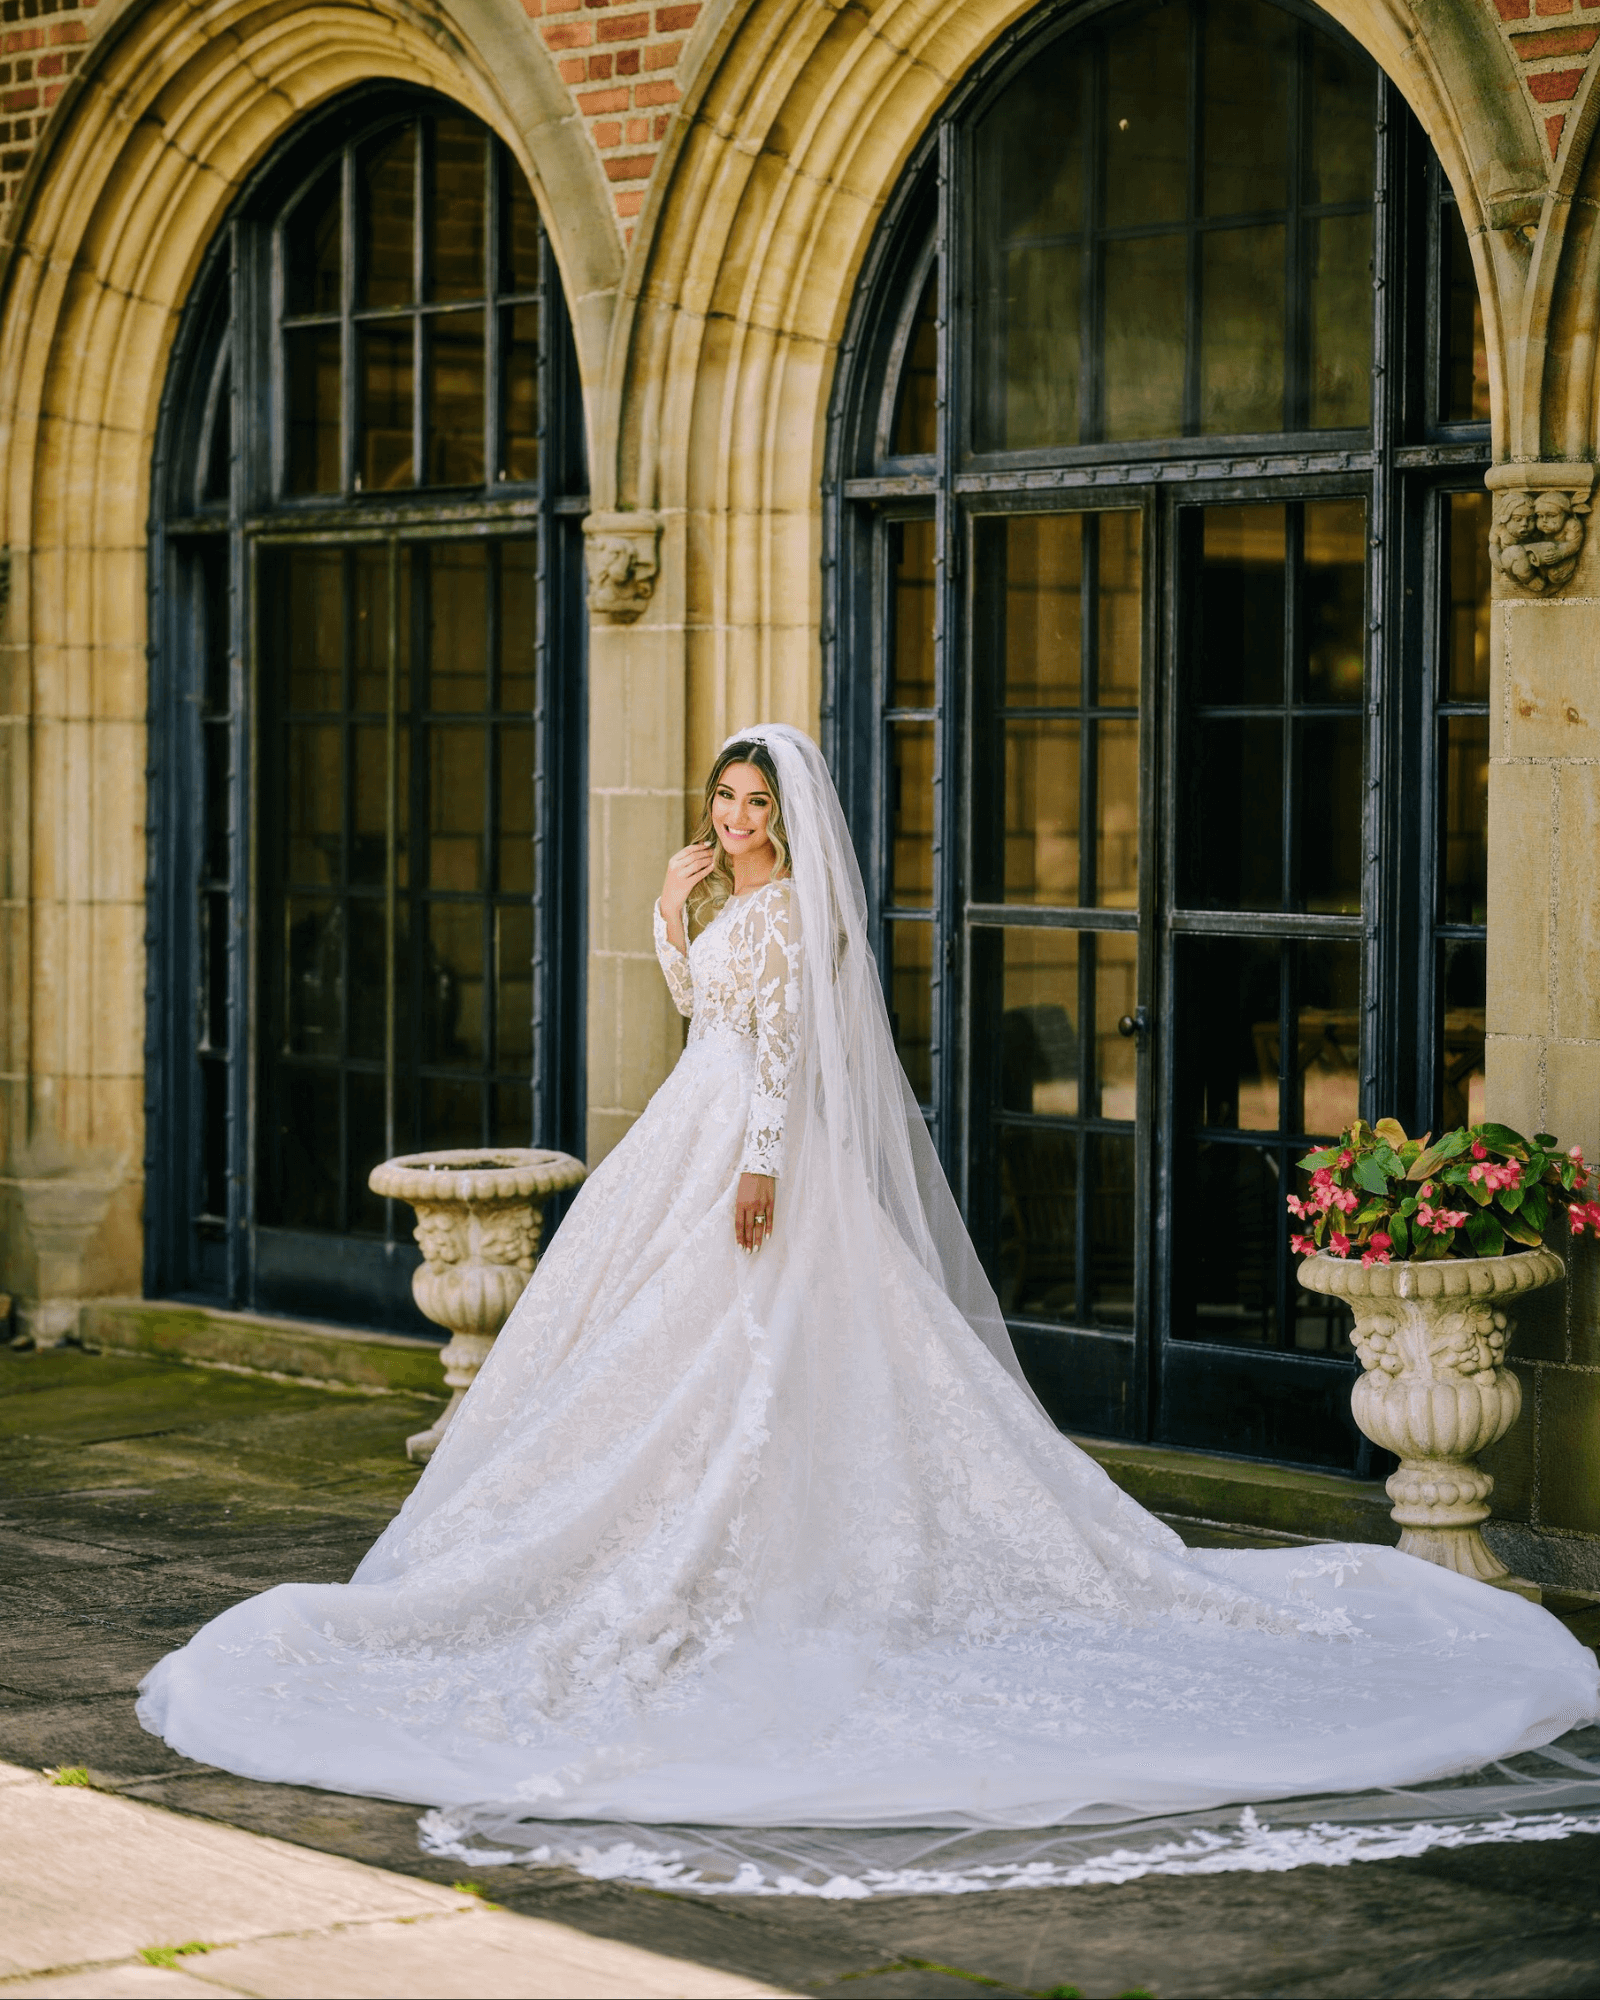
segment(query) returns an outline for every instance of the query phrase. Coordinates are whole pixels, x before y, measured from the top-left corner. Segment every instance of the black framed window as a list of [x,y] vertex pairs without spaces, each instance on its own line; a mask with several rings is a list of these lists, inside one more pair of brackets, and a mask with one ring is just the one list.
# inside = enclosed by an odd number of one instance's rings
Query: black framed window
[[410,1220],[365,1185],[378,1159],[422,1147],[542,1143],[581,1149],[581,813],[584,713],[580,520],[587,506],[576,369],[558,276],[532,194],[501,141],[452,105],[412,90],[358,92],[310,120],[254,179],[213,247],[181,329],[163,408],[152,541],[153,630],[158,633],[153,894],[160,914],[151,1046],[149,1286],[159,1292],[372,1324],[421,1328],[410,1294]]
[[1388,1110],[1421,1128],[1480,1099],[1488,425],[1482,318],[1457,208],[1424,136],[1365,50],[1301,0],[1137,0],[1036,16],[1005,39],[928,136],[881,228],[846,339],[830,439],[825,728],[861,843],[898,1044],[1036,1387],[1063,1424],[1339,1468],[1371,1466],[1347,1413],[1352,1355],[1336,1314],[1295,1285],[1282,1202],[1308,1141]]

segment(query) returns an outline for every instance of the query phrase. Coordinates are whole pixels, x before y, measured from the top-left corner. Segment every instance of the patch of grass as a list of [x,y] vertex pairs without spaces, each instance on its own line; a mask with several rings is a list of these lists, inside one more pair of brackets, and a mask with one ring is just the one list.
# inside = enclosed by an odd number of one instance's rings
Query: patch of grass
[[53,1785],[85,1788],[89,1787],[90,1782],[87,1767],[60,1767],[48,1769],[46,1773],[50,1778]]
[[173,1969],[180,1957],[205,1954],[217,1948],[209,1942],[198,1940],[191,1940],[171,1946],[153,1946],[141,1948],[139,1955],[142,1960],[153,1967]]
[[480,1884],[469,1880],[452,1882],[451,1887],[453,1892],[473,1896],[487,1909],[500,1909],[500,1905],[490,1899],[484,1887]]

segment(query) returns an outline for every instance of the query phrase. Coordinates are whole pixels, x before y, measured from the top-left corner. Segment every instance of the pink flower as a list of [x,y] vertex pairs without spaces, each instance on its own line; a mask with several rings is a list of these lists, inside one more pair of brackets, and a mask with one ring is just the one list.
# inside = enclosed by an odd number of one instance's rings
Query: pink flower
[[1363,1254],[1360,1261],[1363,1268],[1381,1264],[1389,1264],[1391,1260],[1389,1249],[1375,1249],[1369,1247]]
[[1487,1146],[1480,1140],[1474,1140],[1471,1145],[1471,1154],[1474,1160],[1482,1161],[1487,1158],[1488,1154]]
[[1329,1192],[1329,1205],[1347,1215],[1354,1213],[1359,1205],[1359,1198],[1354,1190],[1334,1188]]
[[1490,1164],[1475,1164],[1469,1171],[1469,1180],[1484,1185],[1493,1190],[1514,1188],[1520,1184],[1522,1175],[1522,1164],[1515,1160],[1501,1165]]
[[1301,1219],[1305,1219],[1314,1215],[1317,1211],[1292,1193],[1286,1200],[1286,1205],[1289,1213]]
[[1348,1149],[1343,1149],[1338,1157],[1337,1164],[1339,1170],[1346,1170],[1353,1164],[1354,1158],[1353,1152]]
[[1586,1227],[1593,1229],[1596,1235],[1600,1237],[1600,1202],[1574,1203],[1569,1210],[1569,1222],[1573,1236],[1581,1235]]
[[1334,1229],[1330,1232],[1329,1243],[1329,1250],[1332,1255],[1341,1258],[1347,1257],[1351,1246],[1350,1238]]
[[1311,1237],[1296,1233],[1291,1235],[1291,1248],[1296,1254],[1307,1256],[1316,1254],[1317,1246]]
[[1580,1166],[1584,1164],[1583,1154],[1581,1145],[1576,1144],[1569,1148],[1568,1157]]
[[1386,1253],[1392,1249],[1392,1239],[1389,1234],[1380,1230],[1375,1230],[1369,1239],[1370,1245],[1375,1251]]
[[1431,1207],[1426,1201],[1419,1203],[1416,1218],[1417,1224],[1437,1235],[1442,1235],[1465,1224],[1467,1217],[1465,1212]]

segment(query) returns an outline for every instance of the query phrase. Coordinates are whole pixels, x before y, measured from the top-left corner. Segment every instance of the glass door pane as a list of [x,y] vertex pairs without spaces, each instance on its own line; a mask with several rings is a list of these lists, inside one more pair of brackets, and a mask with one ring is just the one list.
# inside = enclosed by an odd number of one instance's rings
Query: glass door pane
[[1143,577],[1141,512],[1125,509],[996,515],[974,521],[973,707],[968,787],[971,807],[968,1046],[971,1216],[1025,1364],[1059,1422],[1118,1430],[1130,1422],[1134,1332],[1142,1279],[1138,1131],[1142,1083],[1139,1042],[1140,952]]
[[[1162,1428],[1175,1441],[1349,1465],[1354,1435],[1339,1415],[1351,1352],[1341,1313],[1297,1285],[1284,1201],[1302,1182],[1296,1164],[1311,1142],[1335,1136],[1359,1114],[1364,1066],[1366,504],[1360,496],[1177,508],[1178,655],[1174,665],[1173,906],[1167,917],[1171,1115],[1164,1133],[1171,1206]],[[1218,1347],[1259,1357],[1242,1371],[1216,1355]]]
[[255,1205],[258,1299],[271,1305],[275,1291],[334,1313],[358,1296],[399,1300],[409,1289],[410,1219],[370,1194],[366,1176],[383,1157],[423,1147],[528,1144],[532,1122],[534,731],[530,702],[536,629],[518,614],[537,563],[532,543],[475,539],[263,550],[260,567],[262,730],[260,833],[263,937],[257,1010],[260,1075]]

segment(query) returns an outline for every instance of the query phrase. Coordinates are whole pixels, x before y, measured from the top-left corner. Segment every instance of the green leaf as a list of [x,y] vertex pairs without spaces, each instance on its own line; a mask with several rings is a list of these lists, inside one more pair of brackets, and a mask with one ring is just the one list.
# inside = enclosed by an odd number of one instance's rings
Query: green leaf
[[1436,1148],[1431,1148],[1419,1154],[1409,1169],[1406,1177],[1409,1181],[1419,1183],[1430,1178],[1444,1162],[1444,1155]]
[[1499,1124],[1486,1124],[1476,1129],[1478,1135],[1486,1146],[1521,1159],[1527,1159],[1530,1150],[1528,1141],[1512,1128]]
[[1487,1257],[1499,1256],[1503,1253],[1505,1239],[1502,1227],[1491,1215],[1480,1212],[1470,1212],[1465,1227],[1476,1255]]
[[1457,1128],[1443,1135],[1433,1149],[1442,1160],[1454,1159],[1468,1151],[1471,1143],[1471,1133],[1464,1128]]
[[1518,1186],[1497,1191],[1499,1206],[1507,1213],[1515,1213],[1522,1207],[1527,1191],[1525,1186]]
[[1520,1213],[1525,1221],[1542,1234],[1549,1221],[1550,1199],[1547,1191],[1541,1184],[1526,1188]]
[[1380,1143],[1375,1149],[1372,1156],[1390,1179],[1403,1178],[1405,1171],[1405,1165],[1399,1154],[1392,1147]]
[[1549,1151],[1553,1152],[1559,1149],[1559,1139],[1555,1134],[1541,1132],[1534,1135],[1534,1142]]
[[1391,1236],[1392,1255],[1403,1258],[1407,1256],[1410,1239],[1410,1231],[1409,1224],[1403,1214],[1397,1213],[1388,1220],[1387,1233]]
[[1532,1227],[1527,1220],[1519,1215],[1502,1216],[1503,1226],[1507,1235],[1529,1247],[1542,1247],[1542,1234]]
[[1311,1153],[1297,1162],[1299,1168],[1309,1171],[1332,1166],[1338,1159],[1340,1148],[1330,1148]]
[[1467,1181],[1465,1190],[1480,1207],[1487,1207],[1494,1199],[1494,1192],[1485,1183]]
[[1369,1203],[1362,1208],[1353,1219],[1352,1226],[1358,1229],[1374,1226],[1383,1222],[1388,1212],[1388,1205],[1385,1201]]
[[1356,1184],[1371,1193],[1386,1197],[1389,1192],[1389,1178],[1376,1156],[1369,1154],[1358,1158],[1354,1164],[1353,1174]]

